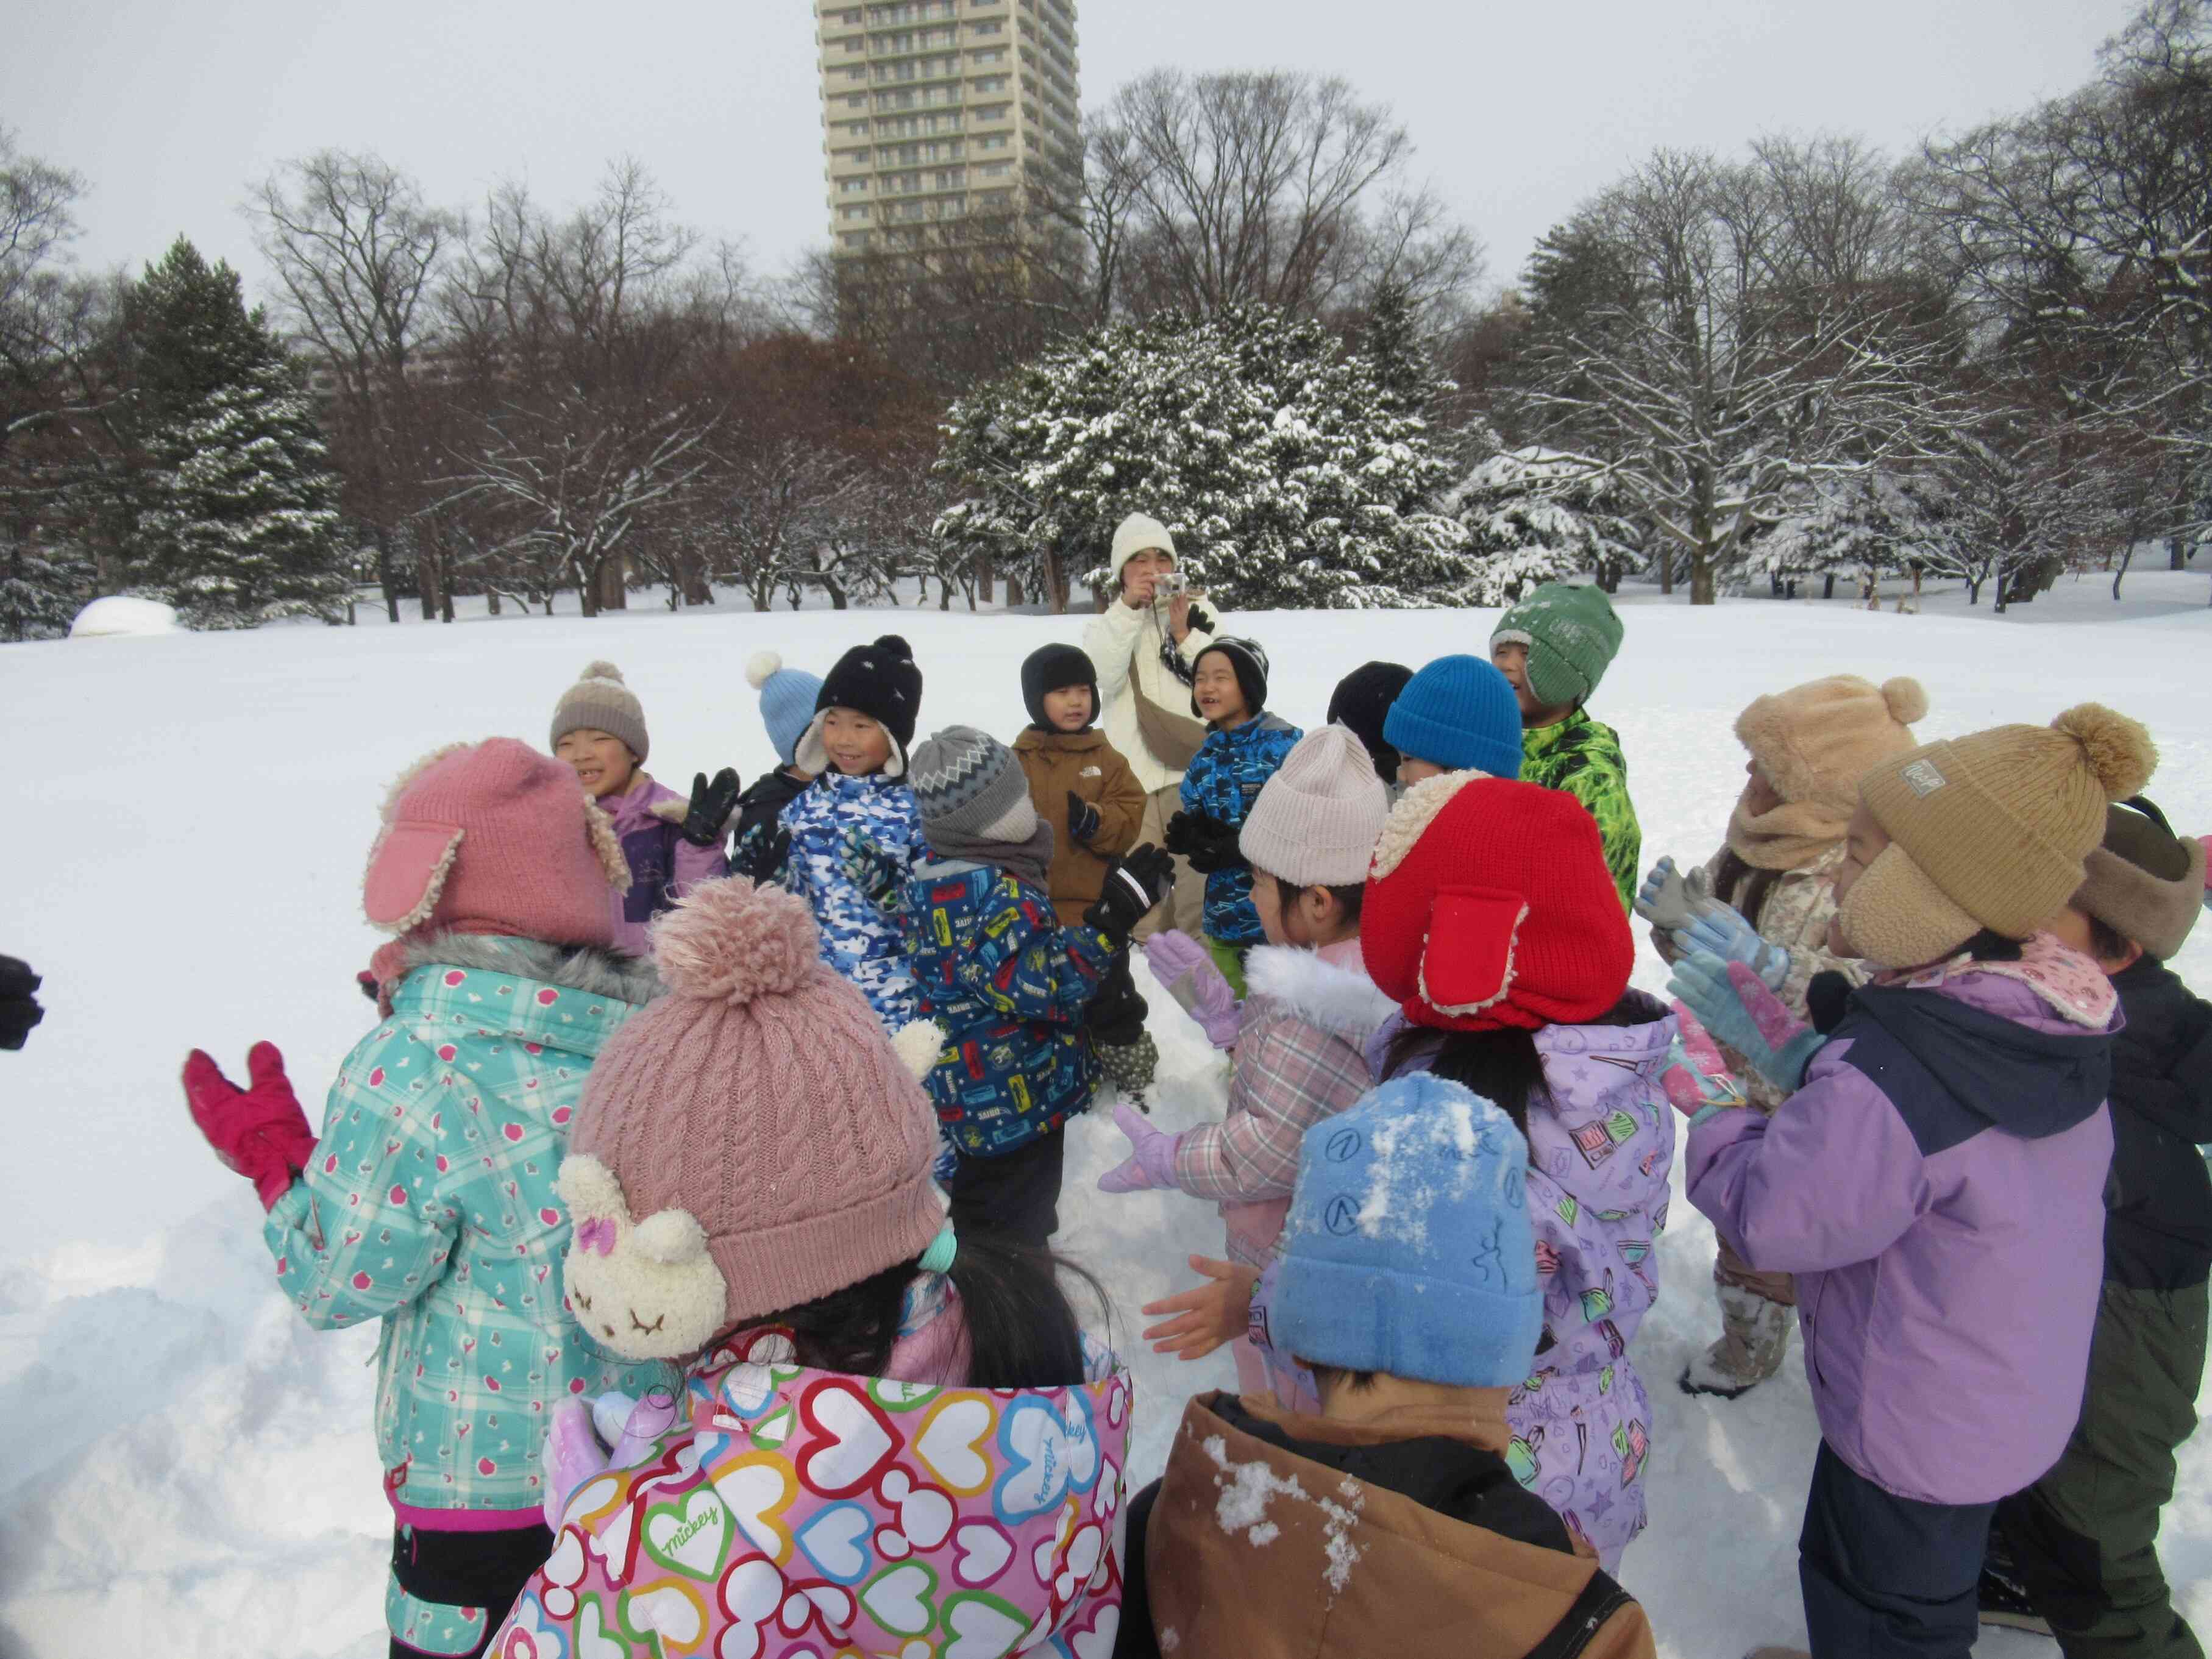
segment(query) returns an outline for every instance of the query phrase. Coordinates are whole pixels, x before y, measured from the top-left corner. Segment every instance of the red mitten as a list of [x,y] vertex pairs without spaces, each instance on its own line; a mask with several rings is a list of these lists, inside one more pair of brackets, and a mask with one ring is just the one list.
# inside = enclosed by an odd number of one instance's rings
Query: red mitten
[[229,1081],[210,1055],[195,1048],[184,1064],[182,1080],[193,1121],[227,1167],[251,1179],[265,1209],[272,1207],[307,1162],[317,1141],[286,1074],[280,1050],[266,1041],[256,1043],[246,1056],[250,1086],[243,1091]]

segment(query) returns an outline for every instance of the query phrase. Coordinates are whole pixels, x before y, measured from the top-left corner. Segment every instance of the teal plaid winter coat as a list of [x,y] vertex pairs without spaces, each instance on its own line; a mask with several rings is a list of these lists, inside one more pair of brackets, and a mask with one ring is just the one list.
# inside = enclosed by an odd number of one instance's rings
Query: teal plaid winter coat
[[386,1018],[342,1062],[310,1166],[269,1212],[264,1233],[282,1286],[311,1324],[321,1329],[384,1321],[377,1358],[376,1432],[389,1494],[399,1520],[437,1529],[457,1510],[537,1511],[544,1498],[539,1458],[546,1422],[557,1401],[676,1384],[672,1368],[616,1360],[587,1346],[565,1309],[562,1261],[571,1229],[554,1184],[586,1076],[602,1043],[641,1004],[653,982],[649,969],[515,939],[447,935],[417,945]]
[[1096,927],[1060,926],[1049,896],[997,867],[963,860],[923,864],[908,884],[899,915],[908,961],[921,998],[919,1017],[941,1024],[946,1043],[924,1085],[957,1149],[973,1158],[1009,1154],[1089,1108],[1102,1073],[1084,1018],[1112,964],[1117,949]]

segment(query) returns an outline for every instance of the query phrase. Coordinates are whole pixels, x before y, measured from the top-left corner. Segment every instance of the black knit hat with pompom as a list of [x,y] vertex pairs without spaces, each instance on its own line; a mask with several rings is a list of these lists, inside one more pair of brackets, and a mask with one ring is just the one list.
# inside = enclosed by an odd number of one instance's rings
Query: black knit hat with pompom
[[921,703],[922,678],[907,641],[895,635],[885,635],[869,645],[854,647],[840,658],[824,680],[816,702],[817,714],[835,707],[854,709],[877,720],[893,737],[902,762],[911,746]]

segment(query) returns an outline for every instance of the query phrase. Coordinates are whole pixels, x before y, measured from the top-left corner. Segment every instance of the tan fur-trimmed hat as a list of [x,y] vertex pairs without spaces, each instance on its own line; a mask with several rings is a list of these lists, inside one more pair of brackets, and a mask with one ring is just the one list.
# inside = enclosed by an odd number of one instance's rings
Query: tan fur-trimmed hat
[[1858,675],[1836,675],[1759,697],[1745,708],[1735,725],[1735,734],[1784,802],[1809,802],[1825,808],[1836,818],[1848,820],[1856,803],[1858,781],[1874,765],[1915,747],[1911,726],[1926,714],[1929,702],[1921,683],[1906,676],[1889,679],[1878,687]]
[[2154,805],[2138,799],[2108,807],[2104,840],[2086,859],[2087,878],[2070,902],[2072,908],[2095,918],[2162,962],[2180,951],[2203,907],[2207,851],[2201,839],[2175,836]]

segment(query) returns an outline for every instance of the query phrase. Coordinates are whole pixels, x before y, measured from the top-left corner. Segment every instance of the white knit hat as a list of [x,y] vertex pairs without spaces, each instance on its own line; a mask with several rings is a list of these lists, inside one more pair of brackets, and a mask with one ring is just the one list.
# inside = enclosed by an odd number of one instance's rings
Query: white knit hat
[[1308,733],[1297,744],[1261,790],[1246,817],[1239,836],[1239,849],[1255,870],[1300,886],[1341,886],[1363,883],[1389,813],[1389,795],[1359,738],[1346,726],[1329,725]]
[[1158,548],[1175,559],[1176,553],[1172,536],[1164,525],[1152,517],[1141,514],[1133,514],[1125,518],[1115,531],[1112,543],[1109,580],[1115,586],[1120,584],[1123,566],[1139,551]]

